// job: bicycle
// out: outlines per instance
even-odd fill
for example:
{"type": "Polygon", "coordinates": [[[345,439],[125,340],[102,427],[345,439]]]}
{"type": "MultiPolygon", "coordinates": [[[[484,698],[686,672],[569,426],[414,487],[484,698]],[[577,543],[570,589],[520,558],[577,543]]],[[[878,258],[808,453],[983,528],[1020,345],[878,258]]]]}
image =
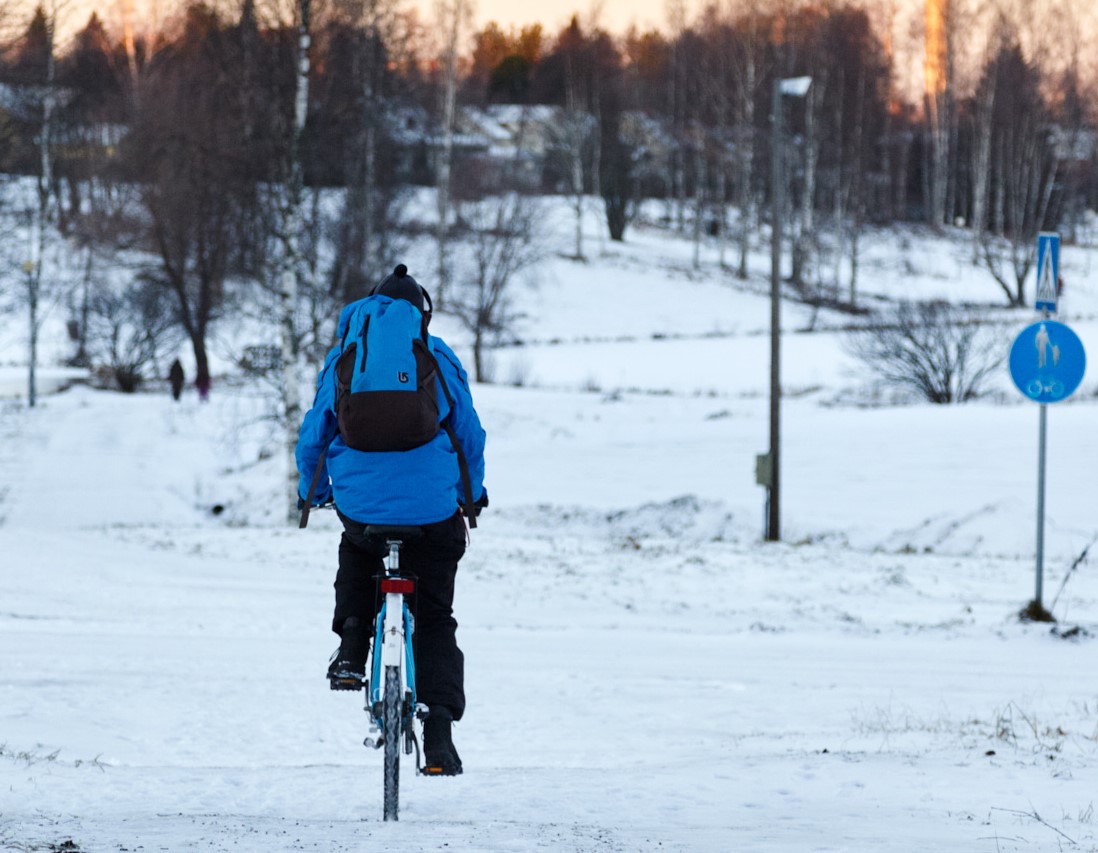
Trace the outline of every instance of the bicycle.
{"type": "Polygon", "coordinates": [[[404,597],[415,593],[416,578],[400,573],[400,549],[406,539],[418,537],[423,531],[420,527],[367,525],[364,532],[385,538],[387,549],[384,574],[378,577],[379,590],[384,597],[377,612],[371,657],[367,668],[370,675],[365,685],[365,710],[371,721],[370,733],[377,735],[365,737],[364,746],[384,749],[383,771],[383,817],[385,821],[398,820],[400,751],[407,755],[416,752],[416,774],[424,773],[417,727],[429,715],[429,709],[416,701],[414,655],[413,650],[414,618],[404,597]]]}
{"type": "MultiPolygon", "coordinates": [[[[364,533],[384,538],[387,545],[383,574],[377,576],[378,590],[383,597],[376,614],[373,630],[374,638],[365,669],[369,677],[340,674],[341,689],[355,690],[365,688],[365,710],[371,721],[370,734],[363,741],[364,746],[375,749],[384,748],[383,775],[383,820],[399,820],[399,767],[401,750],[407,755],[416,752],[416,775],[446,775],[442,768],[427,767],[420,747],[423,721],[431,715],[429,707],[417,701],[414,647],[415,619],[404,597],[416,593],[416,576],[400,574],[400,550],[405,540],[419,537],[425,532],[421,526],[365,525],[364,533]]],[[[310,510],[336,510],[333,500],[321,504],[303,506],[300,526],[305,528],[310,510]]]]}

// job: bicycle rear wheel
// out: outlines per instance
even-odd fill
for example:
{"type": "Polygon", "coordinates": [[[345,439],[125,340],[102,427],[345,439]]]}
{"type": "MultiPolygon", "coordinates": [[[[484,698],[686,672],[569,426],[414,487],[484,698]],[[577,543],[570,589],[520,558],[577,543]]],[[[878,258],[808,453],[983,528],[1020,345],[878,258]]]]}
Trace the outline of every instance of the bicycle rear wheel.
{"type": "Polygon", "coordinates": [[[385,671],[385,681],[383,699],[384,776],[384,821],[398,820],[399,794],[399,763],[401,739],[401,721],[403,701],[399,668],[395,666],[386,666],[385,671]]]}

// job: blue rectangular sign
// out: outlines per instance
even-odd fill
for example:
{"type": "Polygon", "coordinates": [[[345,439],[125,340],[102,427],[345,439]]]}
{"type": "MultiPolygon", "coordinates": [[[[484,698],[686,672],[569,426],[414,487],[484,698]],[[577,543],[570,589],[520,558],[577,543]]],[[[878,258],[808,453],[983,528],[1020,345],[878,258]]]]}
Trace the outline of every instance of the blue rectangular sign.
{"type": "Polygon", "coordinates": [[[1056,313],[1059,290],[1059,268],[1060,236],[1056,233],[1043,232],[1038,235],[1037,258],[1037,282],[1034,306],[1039,311],[1056,313]]]}

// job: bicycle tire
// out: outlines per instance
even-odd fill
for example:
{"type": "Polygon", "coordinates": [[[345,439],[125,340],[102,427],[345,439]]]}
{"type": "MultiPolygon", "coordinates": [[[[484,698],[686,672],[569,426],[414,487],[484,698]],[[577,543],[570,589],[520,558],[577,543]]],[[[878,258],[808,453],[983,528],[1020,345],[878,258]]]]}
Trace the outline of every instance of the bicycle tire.
{"type": "Polygon", "coordinates": [[[385,669],[385,681],[382,712],[384,745],[384,821],[398,821],[399,797],[399,764],[401,740],[401,719],[403,700],[401,689],[399,667],[389,665],[385,669]]]}

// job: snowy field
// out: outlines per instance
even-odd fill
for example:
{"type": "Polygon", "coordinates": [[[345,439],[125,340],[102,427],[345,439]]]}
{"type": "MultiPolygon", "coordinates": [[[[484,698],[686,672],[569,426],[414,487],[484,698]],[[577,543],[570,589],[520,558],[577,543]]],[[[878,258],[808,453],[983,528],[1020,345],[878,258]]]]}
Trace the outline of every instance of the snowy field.
{"type": "MultiPolygon", "coordinates": [[[[754,455],[766,450],[768,351],[764,251],[746,285],[714,269],[711,246],[701,273],[690,270],[690,245],[653,230],[632,230],[625,248],[591,241],[588,263],[550,259],[523,300],[522,345],[494,353],[497,383],[473,388],[489,438],[486,481],[492,500],[459,571],[456,607],[467,670],[468,713],[454,733],[467,772],[452,780],[403,777],[400,823],[381,822],[381,755],[360,746],[367,728],[359,697],[329,692],[325,683],[338,522],[319,512],[304,532],[280,524],[281,463],[262,388],[221,376],[207,405],[157,391],[130,396],[76,387],[48,395],[31,411],[17,397],[0,403],[0,848],[24,851],[695,851],[744,853],[1098,850],[1098,685],[1093,676],[1098,627],[1098,573],[1093,559],[1071,566],[1098,535],[1098,400],[1093,370],[1072,402],[1050,407],[1045,595],[1058,624],[1021,623],[1016,614],[1034,595],[1037,412],[1001,376],[992,399],[963,406],[872,406],[871,378],[845,354],[838,329],[850,318],[822,313],[809,334],[810,309],[786,305],[783,544],[762,544],[763,492],[754,482],[754,455]]],[[[996,286],[950,241],[878,234],[863,272],[866,296],[941,295],[996,305],[996,286]]],[[[1089,284],[1091,255],[1065,252],[1065,319],[1098,354],[1098,285],[1089,284]]],[[[2,325],[7,393],[19,393],[17,325],[2,325]]],[[[1032,311],[1006,315],[1007,335],[1032,321],[1032,311]]]]}

